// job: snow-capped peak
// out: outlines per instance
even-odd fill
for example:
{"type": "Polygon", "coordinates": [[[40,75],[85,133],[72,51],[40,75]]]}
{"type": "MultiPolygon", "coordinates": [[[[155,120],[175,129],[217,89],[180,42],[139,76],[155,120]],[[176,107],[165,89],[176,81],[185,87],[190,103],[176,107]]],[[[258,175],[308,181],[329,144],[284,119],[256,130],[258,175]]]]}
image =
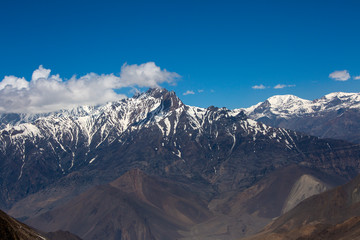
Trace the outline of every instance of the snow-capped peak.
{"type": "Polygon", "coordinates": [[[305,113],[313,111],[311,107],[311,101],[303,99],[293,95],[276,95],[269,98],[265,101],[257,104],[248,108],[243,109],[245,113],[255,119],[257,119],[266,116],[266,114],[273,114],[280,115],[284,117],[289,114],[296,114],[305,113]],[[253,116],[256,115],[256,117],[253,116]]]}
{"type": "Polygon", "coordinates": [[[283,105],[287,105],[300,104],[300,105],[309,104],[311,101],[303,99],[300,98],[294,95],[276,95],[267,99],[268,102],[274,107],[286,107],[283,105]]]}

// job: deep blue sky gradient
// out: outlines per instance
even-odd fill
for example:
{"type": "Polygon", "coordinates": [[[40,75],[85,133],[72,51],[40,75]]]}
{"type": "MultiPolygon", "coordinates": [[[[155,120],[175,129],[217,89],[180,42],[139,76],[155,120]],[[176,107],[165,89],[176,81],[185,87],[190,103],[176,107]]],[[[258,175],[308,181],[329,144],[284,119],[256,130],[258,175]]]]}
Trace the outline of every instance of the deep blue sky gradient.
{"type": "Polygon", "coordinates": [[[169,89],[174,90],[185,103],[205,107],[212,105],[233,108],[250,106],[275,94],[294,94],[303,98],[314,99],[335,91],[360,92],[360,80],[351,79],[345,82],[334,81],[327,76],[335,70],[348,70],[352,76],[360,76],[360,1],[306,1],[226,1],[106,1],[51,1],[47,0],[19,1],[1,0],[0,5],[0,80],[7,75],[13,75],[30,79],[33,71],[41,64],[64,78],[69,78],[75,74],[80,76],[90,72],[101,73],[119,73],[123,63],[138,64],[153,61],[159,66],[183,76],[176,86],[163,85],[169,89]],[[272,87],[278,84],[297,85],[291,88],[254,90],[252,86],[261,84],[272,87]],[[181,95],[188,90],[194,90],[195,95],[181,95]],[[198,93],[199,88],[205,91],[198,93]]]}

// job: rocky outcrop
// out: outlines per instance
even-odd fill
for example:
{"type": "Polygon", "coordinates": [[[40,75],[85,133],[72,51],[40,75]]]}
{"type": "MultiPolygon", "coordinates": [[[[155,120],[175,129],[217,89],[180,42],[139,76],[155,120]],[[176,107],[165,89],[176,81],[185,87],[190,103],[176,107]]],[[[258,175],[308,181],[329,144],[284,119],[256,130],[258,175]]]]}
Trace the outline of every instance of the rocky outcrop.
{"type": "Polygon", "coordinates": [[[34,230],[28,226],[12,218],[2,211],[0,209],[0,235],[1,239],[12,240],[48,240],[43,235],[34,230]]]}

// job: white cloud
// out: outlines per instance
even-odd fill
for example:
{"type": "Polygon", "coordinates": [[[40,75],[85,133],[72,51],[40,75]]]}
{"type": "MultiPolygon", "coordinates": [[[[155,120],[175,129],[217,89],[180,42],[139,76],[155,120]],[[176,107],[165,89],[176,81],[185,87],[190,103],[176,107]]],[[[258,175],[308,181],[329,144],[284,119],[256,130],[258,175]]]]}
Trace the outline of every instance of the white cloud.
{"type": "Polygon", "coordinates": [[[198,91],[199,93],[203,93],[205,91],[203,89],[199,89],[198,91]]]}
{"type": "Polygon", "coordinates": [[[354,80],[360,80],[360,76],[356,76],[355,75],[354,80]]]}
{"type": "Polygon", "coordinates": [[[194,95],[195,93],[195,92],[191,90],[187,90],[187,91],[182,94],[185,95],[194,95]]]}
{"type": "Polygon", "coordinates": [[[258,85],[252,86],[253,89],[263,89],[268,88],[262,84],[258,85]]]}
{"type": "Polygon", "coordinates": [[[290,85],[280,84],[276,84],[278,85],[274,86],[274,89],[282,89],[288,87],[294,87],[297,85],[290,85]]]}
{"type": "Polygon", "coordinates": [[[120,77],[121,81],[119,81],[119,87],[137,86],[140,87],[157,87],[161,84],[165,82],[170,83],[170,84],[175,82],[173,81],[180,77],[177,73],[169,72],[165,69],[161,71],[160,67],[156,66],[154,62],[150,62],[143,64],[139,65],[133,64],[135,65],[130,65],[124,64],[121,69],[120,77]]]}
{"type": "Polygon", "coordinates": [[[120,76],[112,74],[105,74],[99,75],[94,73],[90,73],[78,78],[74,76],[65,82],[59,75],[50,75],[51,69],[46,69],[42,66],[33,72],[30,83],[23,78],[18,78],[14,76],[6,76],[0,83],[0,112],[9,112],[32,113],[48,112],[75,107],[81,105],[95,105],[117,100],[127,96],[117,93],[113,90],[125,87],[156,87],[165,82],[170,84],[174,83],[179,76],[177,73],[169,72],[166,69],[162,70],[152,62],[148,62],[140,65],[129,65],[125,64],[122,66],[120,76]]]}
{"type": "Polygon", "coordinates": [[[350,79],[350,75],[348,71],[347,70],[343,70],[341,71],[335,71],[329,74],[329,78],[331,78],[337,81],[346,81],[350,79]]]}
{"type": "Polygon", "coordinates": [[[46,69],[41,65],[40,64],[39,68],[34,71],[32,75],[32,81],[34,82],[38,80],[39,79],[48,79],[49,75],[50,75],[51,71],[50,69],[46,69]]]}
{"type": "Polygon", "coordinates": [[[26,78],[18,78],[14,76],[5,76],[5,77],[0,83],[0,90],[4,89],[5,88],[12,88],[20,90],[21,89],[25,88],[25,89],[29,87],[29,82],[24,79],[26,78]]]}

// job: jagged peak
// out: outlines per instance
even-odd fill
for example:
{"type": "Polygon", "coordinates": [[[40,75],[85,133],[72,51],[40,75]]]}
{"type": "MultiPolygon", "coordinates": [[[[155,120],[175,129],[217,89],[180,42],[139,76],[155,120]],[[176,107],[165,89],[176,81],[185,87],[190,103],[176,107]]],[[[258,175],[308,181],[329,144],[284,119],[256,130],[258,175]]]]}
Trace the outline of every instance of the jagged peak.
{"type": "Polygon", "coordinates": [[[150,96],[154,98],[165,98],[163,97],[168,95],[172,96],[176,96],[175,92],[173,91],[168,91],[167,89],[159,87],[154,87],[156,88],[150,88],[145,92],[141,93],[137,93],[132,97],[135,98],[146,98],[150,96]]]}
{"type": "Polygon", "coordinates": [[[160,99],[162,103],[163,110],[170,110],[178,108],[184,105],[183,102],[179,99],[174,91],[168,91],[167,89],[163,88],[150,88],[149,90],[139,96],[140,99],[145,99],[150,96],[156,99],[160,99]]]}
{"type": "Polygon", "coordinates": [[[156,88],[149,88],[145,93],[152,96],[157,97],[159,97],[159,95],[163,95],[169,92],[167,89],[159,87],[154,87],[156,88]]]}

